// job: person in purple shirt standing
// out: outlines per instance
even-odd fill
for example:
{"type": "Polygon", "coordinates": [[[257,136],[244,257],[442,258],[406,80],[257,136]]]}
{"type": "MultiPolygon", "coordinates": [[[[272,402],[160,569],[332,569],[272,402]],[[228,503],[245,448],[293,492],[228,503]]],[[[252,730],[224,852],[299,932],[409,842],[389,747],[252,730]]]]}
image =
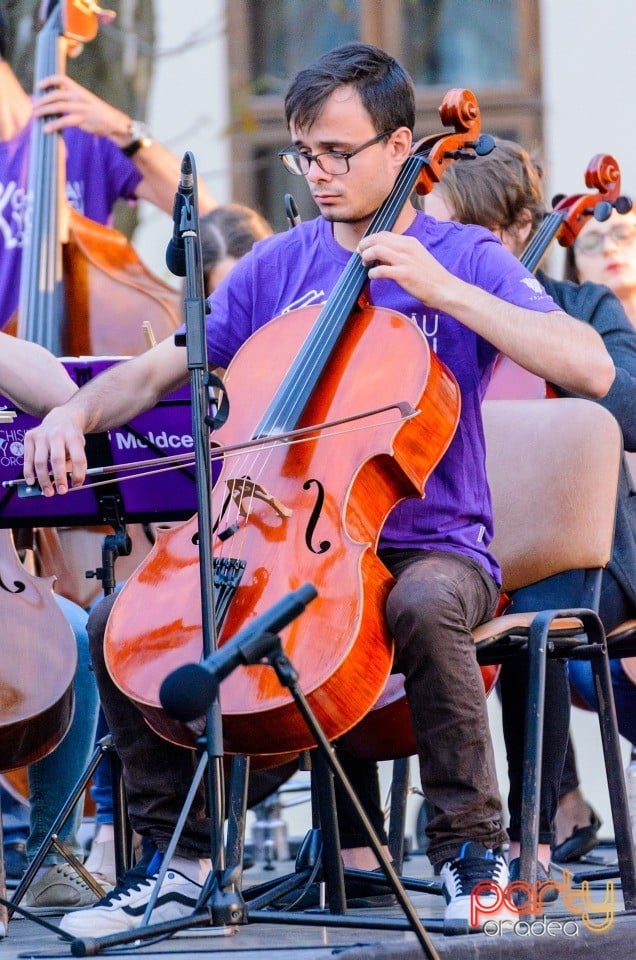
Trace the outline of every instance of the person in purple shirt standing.
{"type": "MultiPolygon", "coordinates": [[[[34,118],[47,117],[46,133],[63,132],[66,151],[66,196],[71,205],[86,217],[108,225],[116,200],[147,200],[170,214],[180,173],[180,160],[148,135],[143,126],[64,75],[43,79],[41,89],[33,99],[24,91],[7,60],[8,32],[4,14],[0,13],[0,328],[4,327],[18,307],[20,276],[28,206],[27,185],[31,130],[34,118]]],[[[60,602],[71,616],[80,652],[80,670],[76,682],[76,697],[80,708],[60,750],[31,768],[31,832],[26,808],[3,790],[3,798],[8,883],[15,885],[47,832],[52,821],[83,770],[92,750],[97,704],[94,680],[89,670],[84,611],[63,597],[60,602]]],[[[27,892],[27,904],[43,908],[83,906],[95,900],[95,895],[55,850],[46,858],[44,871],[27,892]]],[[[46,363],[73,387],[68,395],[76,389],[52,355],[42,361],[43,351],[33,345],[10,349],[4,336],[2,351],[24,365],[24,385],[31,375],[33,397],[45,387],[37,382],[33,364],[46,363]]],[[[79,808],[67,824],[62,837],[80,854],[75,837],[81,816],[79,808]]],[[[199,183],[199,195],[204,213],[216,206],[204,183],[199,183]]],[[[42,415],[55,404],[40,403],[42,415]]],[[[0,389],[6,389],[6,375],[0,389]]],[[[53,402],[62,402],[59,393],[53,402]]]]}
{"type": "MultiPolygon", "coordinates": [[[[470,890],[478,879],[507,884],[507,867],[498,849],[506,841],[483,686],[470,630],[493,614],[498,600],[498,568],[489,550],[492,526],[480,405],[499,350],[538,375],[593,398],[603,396],[611,387],[615,370],[597,332],[562,313],[539,284],[485,229],[435,221],[407,203],[398,215],[393,231],[364,236],[374,214],[389,194],[411,149],[414,120],[414,85],[399,63],[383,51],[358,42],[331,51],[294,77],[284,103],[292,142],[282,157],[286,166],[304,177],[321,216],[257,244],[213,294],[207,324],[210,365],[223,369],[248,337],[274,317],[308,303],[324,303],[355,250],[369,269],[371,303],[399,310],[422,329],[430,346],[457,377],[463,399],[458,431],[426,487],[426,498],[405,500],[391,512],[380,535],[379,554],[396,579],[385,612],[406,686],[417,741],[423,788],[437,810],[428,827],[430,860],[440,868],[447,901],[446,918],[469,919],[470,890]]],[[[148,407],[188,377],[185,353],[170,340],[93,381],[25,437],[25,477],[39,482],[45,495],[67,493],[67,463],[72,463],[71,485],[81,484],[85,476],[84,433],[109,428],[148,407]]],[[[123,764],[131,820],[136,830],[166,850],[191,777],[193,759],[184,750],[159,741],[108,676],[103,657],[103,631],[112,600],[105,598],[88,620],[92,655],[103,706],[123,764]]],[[[194,804],[163,884],[155,921],[181,916],[193,910],[209,868],[210,831],[202,797],[194,804]]],[[[76,936],[94,936],[136,927],[156,883],[157,859],[142,873],[134,872],[99,904],[65,916],[61,928],[76,936]]],[[[365,848],[357,848],[358,866],[377,866],[365,848]]]]}
{"type": "MultiPolygon", "coordinates": [[[[180,171],[180,160],[149,135],[144,125],[104,101],[65,75],[46,77],[33,99],[24,91],[6,59],[6,27],[0,13],[0,328],[4,326],[17,307],[21,261],[28,201],[26,194],[30,135],[34,118],[50,118],[45,127],[47,133],[63,132],[66,149],[66,196],[72,207],[85,216],[102,224],[109,222],[117,199],[148,201],[170,214],[180,171]]],[[[202,213],[211,210],[216,204],[203,183],[198,186],[202,213]]]]}

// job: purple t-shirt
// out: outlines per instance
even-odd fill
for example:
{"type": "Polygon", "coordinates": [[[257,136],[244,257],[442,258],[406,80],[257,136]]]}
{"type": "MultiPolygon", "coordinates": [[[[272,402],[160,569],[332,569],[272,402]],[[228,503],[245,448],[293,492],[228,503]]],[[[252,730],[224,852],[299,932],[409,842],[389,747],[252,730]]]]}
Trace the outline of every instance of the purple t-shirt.
{"type": "MultiPolygon", "coordinates": [[[[429,346],[452,372],[460,385],[462,403],[460,420],[450,446],[426,484],[426,498],[409,498],[396,506],[385,521],[379,546],[393,548],[428,548],[458,552],[480,561],[498,581],[501,572],[488,547],[493,535],[492,508],[485,467],[485,444],[480,406],[498,353],[495,347],[449,315],[428,308],[392,281],[381,280],[370,283],[370,299],[375,306],[392,308],[411,318],[425,334],[429,346]]],[[[211,298],[212,309],[207,326],[208,357],[212,364],[226,368],[241,344],[268,320],[297,307],[324,303],[352,254],[335,243],[330,224],[319,218],[256,244],[251,254],[241,260],[211,298]]],[[[419,239],[452,274],[518,306],[544,312],[559,309],[540,284],[490,232],[478,227],[440,222],[420,212],[406,233],[419,239]]]]}
{"type": "MultiPolygon", "coordinates": [[[[92,135],[73,127],[64,132],[67,156],[66,164],[67,170],[66,195],[71,205],[82,214],[102,224],[108,224],[115,201],[120,198],[132,200],[142,176],[133,162],[109,139],[92,135]]],[[[20,269],[28,205],[27,189],[29,146],[32,122],[19,135],[8,141],[0,141],[0,327],[4,325],[18,307],[20,269]]]]}

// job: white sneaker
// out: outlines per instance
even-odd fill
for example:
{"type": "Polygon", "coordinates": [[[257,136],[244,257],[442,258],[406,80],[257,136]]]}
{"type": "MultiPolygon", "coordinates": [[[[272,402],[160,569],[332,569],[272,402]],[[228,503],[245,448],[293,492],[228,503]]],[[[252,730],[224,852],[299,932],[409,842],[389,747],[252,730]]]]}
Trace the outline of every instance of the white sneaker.
{"type": "MultiPolygon", "coordinates": [[[[69,914],[60,922],[60,930],[77,938],[87,936],[95,938],[125,931],[140,926],[150,897],[156,885],[157,876],[148,876],[133,869],[124,874],[123,882],[92,907],[69,914]]],[[[193,912],[201,892],[202,887],[175,870],[169,870],[166,875],[150,919],[153,924],[188,916],[193,912]]]]}
{"type": "Polygon", "coordinates": [[[446,904],[444,920],[450,922],[463,922],[473,929],[481,929],[488,920],[519,920],[518,912],[507,903],[506,890],[509,881],[508,870],[505,860],[476,842],[469,841],[464,843],[457,858],[444,864],[440,872],[446,904]]]}

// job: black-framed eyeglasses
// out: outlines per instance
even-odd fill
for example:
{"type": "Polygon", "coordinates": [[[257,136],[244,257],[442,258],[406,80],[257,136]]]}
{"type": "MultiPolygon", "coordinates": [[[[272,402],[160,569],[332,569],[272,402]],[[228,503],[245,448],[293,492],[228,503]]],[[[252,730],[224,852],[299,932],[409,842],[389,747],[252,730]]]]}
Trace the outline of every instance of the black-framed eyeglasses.
{"type": "Polygon", "coordinates": [[[329,175],[337,176],[347,174],[350,168],[349,162],[352,157],[369,147],[390,136],[394,131],[388,130],[381,133],[350,151],[345,152],[335,151],[326,151],[316,155],[300,151],[293,146],[280,151],[278,155],[289,172],[295,175],[303,176],[308,175],[312,162],[315,162],[321,170],[329,175]]]}
{"type": "Polygon", "coordinates": [[[623,244],[630,243],[636,238],[636,225],[632,223],[617,223],[607,231],[603,232],[594,230],[583,233],[579,236],[575,243],[576,250],[580,253],[586,255],[594,255],[599,253],[604,249],[605,243],[608,239],[613,243],[619,246],[623,244]]]}

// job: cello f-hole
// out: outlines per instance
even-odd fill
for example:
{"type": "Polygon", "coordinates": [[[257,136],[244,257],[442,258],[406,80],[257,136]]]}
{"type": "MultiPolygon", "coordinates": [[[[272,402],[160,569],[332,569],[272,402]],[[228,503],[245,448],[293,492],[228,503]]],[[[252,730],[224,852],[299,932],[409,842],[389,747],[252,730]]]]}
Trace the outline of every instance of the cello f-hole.
{"type": "Polygon", "coordinates": [[[321,515],[324,502],[324,488],[321,482],[316,479],[311,479],[306,481],[303,485],[303,490],[310,490],[314,484],[317,488],[315,504],[310,514],[307,525],[305,536],[305,541],[308,548],[313,554],[322,554],[329,550],[332,543],[328,540],[322,540],[316,547],[312,543],[312,538],[321,515]]]}

